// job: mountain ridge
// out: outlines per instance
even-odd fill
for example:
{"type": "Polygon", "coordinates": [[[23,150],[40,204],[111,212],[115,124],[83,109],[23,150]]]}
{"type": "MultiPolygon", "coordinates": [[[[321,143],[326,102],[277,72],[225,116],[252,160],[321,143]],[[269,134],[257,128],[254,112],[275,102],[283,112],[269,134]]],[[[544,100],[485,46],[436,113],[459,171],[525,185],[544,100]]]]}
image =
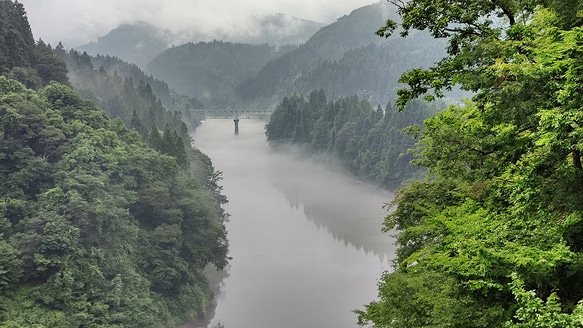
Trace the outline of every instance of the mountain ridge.
{"type": "Polygon", "coordinates": [[[251,26],[241,35],[234,37],[221,33],[214,35],[206,35],[196,30],[187,30],[175,32],[156,26],[147,22],[139,21],[129,24],[123,24],[100,37],[95,41],[74,48],[81,52],[85,51],[90,55],[108,55],[117,57],[123,60],[137,65],[142,68],[159,53],[169,48],[189,43],[208,42],[216,39],[227,42],[255,44],[267,44],[278,47],[290,44],[299,44],[303,43],[325,24],[324,24],[279,13],[272,15],[251,17],[251,26]]]}

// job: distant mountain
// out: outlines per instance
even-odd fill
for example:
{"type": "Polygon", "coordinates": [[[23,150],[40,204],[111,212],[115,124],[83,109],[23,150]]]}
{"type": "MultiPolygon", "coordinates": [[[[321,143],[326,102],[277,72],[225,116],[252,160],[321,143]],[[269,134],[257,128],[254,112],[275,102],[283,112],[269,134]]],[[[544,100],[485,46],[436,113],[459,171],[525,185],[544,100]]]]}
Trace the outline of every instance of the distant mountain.
{"type": "Polygon", "coordinates": [[[281,51],[286,51],[287,47],[274,47],[267,45],[238,44],[216,40],[211,42],[190,43],[168,49],[162,52],[147,65],[147,72],[166,82],[179,93],[196,98],[203,102],[207,108],[224,108],[233,106],[238,102],[235,98],[235,88],[244,80],[255,75],[269,61],[281,55],[281,51]]]}
{"type": "Polygon", "coordinates": [[[111,31],[106,35],[101,37],[95,42],[83,45],[76,48],[80,52],[86,51],[89,55],[108,55],[117,57],[123,60],[137,65],[142,68],[159,53],[173,45],[178,45],[190,42],[210,41],[214,39],[232,42],[255,44],[268,44],[274,46],[284,46],[290,44],[301,44],[305,42],[325,24],[280,14],[261,17],[253,17],[251,24],[237,35],[205,35],[195,30],[186,30],[173,33],[145,22],[138,22],[134,24],[124,24],[111,31]]]}
{"type": "MultiPolygon", "coordinates": [[[[374,104],[385,105],[396,98],[395,91],[401,87],[397,81],[402,73],[412,68],[431,66],[445,54],[445,41],[432,39],[428,33],[412,31],[406,40],[397,34],[385,40],[374,33],[389,19],[398,19],[394,6],[384,2],[379,2],[355,10],[329,25],[320,28],[304,42],[306,36],[320,26],[316,23],[282,15],[259,17],[238,41],[246,44],[227,41],[229,36],[224,36],[223,41],[193,42],[168,48],[156,54],[164,45],[178,44],[171,39],[184,38],[189,34],[173,35],[163,32],[148,24],[120,27],[98,41],[94,46],[110,44],[110,48],[103,48],[100,52],[133,62],[157,78],[163,80],[177,92],[199,100],[208,108],[235,107],[273,108],[282,98],[295,92],[306,93],[315,89],[323,89],[332,99],[356,94],[374,104]],[[284,44],[297,42],[295,46],[280,46],[284,44]],[[143,62],[149,57],[153,58],[147,63],[143,62]]],[[[190,34],[190,38],[200,38],[200,35],[190,34]]]]}
{"type": "Polygon", "coordinates": [[[85,51],[90,55],[106,55],[115,56],[123,60],[137,65],[142,67],[159,53],[169,47],[169,42],[172,38],[170,33],[162,30],[151,24],[143,22],[139,22],[135,24],[128,24],[122,25],[100,38],[95,42],[77,47],[77,51],[85,51]]]}
{"type": "Polygon", "coordinates": [[[395,100],[397,90],[404,87],[397,82],[403,72],[416,67],[427,67],[436,61],[444,51],[444,43],[435,40],[427,33],[417,33],[408,38],[395,40],[382,45],[371,44],[345,52],[341,58],[334,61],[326,60],[303,72],[301,76],[294,80],[291,89],[295,92],[306,94],[313,90],[323,89],[333,99],[343,96],[356,95],[376,105],[384,105],[395,100]]]}
{"type": "Polygon", "coordinates": [[[327,24],[325,24],[281,14],[276,14],[263,17],[254,17],[252,25],[254,29],[246,36],[242,36],[235,39],[226,38],[228,41],[255,44],[262,44],[266,43],[270,45],[278,46],[287,45],[299,45],[304,43],[315,33],[327,24]]]}
{"type": "Polygon", "coordinates": [[[295,92],[306,92],[310,90],[323,88],[328,95],[334,97],[357,94],[375,104],[386,105],[387,101],[395,98],[394,92],[398,87],[397,81],[401,73],[413,67],[428,67],[438,60],[444,52],[445,43],[441,40],[435,40],[425,33],[413,33],[406,39],[399,38],[398,33],[387,40],[379,37],[374,33],[389,18],[398,19],[393,6],[386,3],[381,2],[357,9],[315,33],[307,42],[296,49],[266,64],[256,76],[243,82],[237,89],[238,95],[244,102],[243,106],[252,107],[272,107],[282,98],[295,92]]]}

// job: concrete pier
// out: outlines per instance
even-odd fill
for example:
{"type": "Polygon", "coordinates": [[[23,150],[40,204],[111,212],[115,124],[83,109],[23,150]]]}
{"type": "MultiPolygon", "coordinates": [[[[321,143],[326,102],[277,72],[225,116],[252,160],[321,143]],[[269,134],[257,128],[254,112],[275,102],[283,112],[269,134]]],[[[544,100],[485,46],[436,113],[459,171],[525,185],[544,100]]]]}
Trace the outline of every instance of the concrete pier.
{"type": "Polygon", "coordinates": [[[235,125],[235,135],[238,135],[239,133],[239,125],[238,127],[239,119],[237,118],[233,120],[235,125]]]}

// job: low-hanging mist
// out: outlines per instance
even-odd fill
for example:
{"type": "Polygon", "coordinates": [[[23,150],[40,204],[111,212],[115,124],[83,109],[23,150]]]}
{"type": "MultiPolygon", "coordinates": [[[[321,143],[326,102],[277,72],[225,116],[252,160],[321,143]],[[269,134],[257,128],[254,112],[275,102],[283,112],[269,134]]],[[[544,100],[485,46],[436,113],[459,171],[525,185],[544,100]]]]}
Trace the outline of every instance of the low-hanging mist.
{"type": "Polygon", "coordinates": [[[253,31],[253,17],[271,15],[279,13],[328,24],[338,17],[356,8],[375,2],[370,0],[335,1],[331,0],[273,1],[256,1],[252,0],[234,1],[224,1],[202,0],[197,1],[181,0],[162,1],[142,0],[131,0],[119,1],[115,0],[93,1],[57,0],[53,1],[35,0],[21,0],[26,7],[35,35],[53,44],[63,41],[69,46],[77,46],[94,40],[120,25],[144,21],[176,33],[185,32],[218,37],[223,35],[242,36],[248,34],[244,31],[253,31]]]}
{"type": "MultiPolygon", "coordinates": [[[[357,318],[352,312],[362,300],[375,295],[375,275],[388,268],[393,253],[391,237],[381,231],[381,224],[386,213],[382,205],[393,198],[393,194],[359,182],[302,155],[301,151],[289,148],[284,151],[271,150],[265,139],[264,126],[266,122],[242,119],[239,123],[239,135],[235,135],[232,120],[206,120],[196,129],[195,144],[212,158],[214,167],[222,171],[224,192],[229,199],[226,209],[231,215],[227,224],[232,259],[227,274],[223,274],[216,310],[207,327],[217,326],[246,328],[257,327],[354,327],[357,318]]],[[[197,327],[193,324],[184,327],[197,327]]]]}

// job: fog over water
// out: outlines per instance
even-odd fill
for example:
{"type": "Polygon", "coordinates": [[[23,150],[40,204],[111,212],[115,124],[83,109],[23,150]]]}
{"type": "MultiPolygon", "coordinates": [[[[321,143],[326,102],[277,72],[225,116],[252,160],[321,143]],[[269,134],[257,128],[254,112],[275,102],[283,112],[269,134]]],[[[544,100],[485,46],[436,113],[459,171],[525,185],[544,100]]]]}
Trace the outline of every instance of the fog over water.
{"type": "MultiPolygon", "coordinates": [[[[375,299],[377,292],[377,281],[383,271],[390,268],[389,260],[393,257],[394,247],[390,234],[381,232],[383,218],[388,213],[381,206],[392,199],[392,194],[328,170],[321,164],[315,163],[296,154],[272,151],[265,140],[264,127],[266,121],[252,120],[240,120],[240,135],[235,135],[232,120],[207,120],[196,131],[194,144],[211,158],[216,169],[223,172],[223,190],[229,201],[225,208],[232,215],[227,225],[232,260],[227,271],[222,273],[216,308],[208,317],[207,327],[223,326],[229,328],[284,327],[356,327],[357,317],[352,311],[375,299]]],[[[197,327],[196,323],[188,323],[183,327],[197,327]]]]}

